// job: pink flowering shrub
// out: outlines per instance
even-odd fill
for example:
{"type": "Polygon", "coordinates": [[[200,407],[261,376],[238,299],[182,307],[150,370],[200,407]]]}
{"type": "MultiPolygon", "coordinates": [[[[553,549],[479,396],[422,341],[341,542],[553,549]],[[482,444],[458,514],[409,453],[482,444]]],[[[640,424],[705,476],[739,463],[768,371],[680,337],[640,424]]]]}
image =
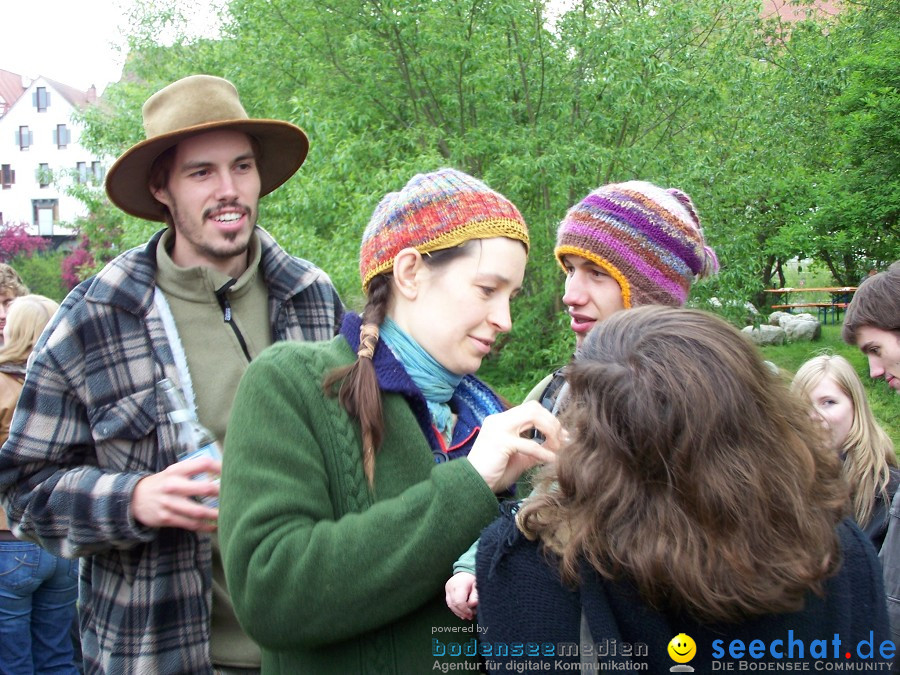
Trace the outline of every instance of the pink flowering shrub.
{"type": "Polygon", "coordinates": [[[61,277],[66,287],[70,290],[76,286],[82,279],[82,271],[85,267],[92,268],[95,262],[93,257],[87,249],[87,240],[83,238],[77,247],[62,260],[61,265],[61,277]]]}
{"type": "Polygon", "coordinates": [[[28,234],[24,223],[3,225],[0,229],[0,262],[6,263],[14,257],[22,255],[28,257],[39,251],[45,250],[50,244],[49,240],[43,237],[28,234]]]}

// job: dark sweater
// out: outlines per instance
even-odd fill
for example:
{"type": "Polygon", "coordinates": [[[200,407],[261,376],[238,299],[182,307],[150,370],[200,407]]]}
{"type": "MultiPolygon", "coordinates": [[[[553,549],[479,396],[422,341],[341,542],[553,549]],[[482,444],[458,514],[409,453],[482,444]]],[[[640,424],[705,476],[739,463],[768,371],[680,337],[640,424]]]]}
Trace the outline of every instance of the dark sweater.
{"type": "Polygon", "coordinates": [[[874,507],[869,521],[863,529],[864,533],[870,538],[876,550],[880,551],[885,539],[889,522],[891,503],[900,483],[900,469],[890,466],[890,477],[887,489],[887,501],[883,498],[881,493],[876,494],[874,507]]]}
{"type": "Polygon", "coordinates": [[[824,597],[810,595],[803,610],[793,613],[763,616],[737,624],[704,625],[687,615],[669,611],[657,611],[642,601],[632,583],[604,581],[594,570],[583,565],[581,589],[571,589],[561,584],[555,557],[536,542],[527,540],[516,528],[512,516],[503,516],[483,531],[477,557],[481,651],[491,672],[571,670],[578,663],[579,627],[583,603],[594,647],[604,670],[666,673],[676,664],[666,652],[670,640],[684,632],[696,642],[696,656],[687,664],[697,673],[741,671],[741,661],[753,668],[769,662],[772,668],[814,669],[817,659],[830,666],[859,663],[888,671],[878,653],[882,642],[890,639],[880,569],[871,543],[849,519],[838,527],[844,561],[838,573],[826,582],[824,597]],[[521,656],[495,656],[507,646],[512,655],[520,644],[521,656]],[[874,645],[874,658],[867,658],[869,645],[874,645]],[[862,657],[856,648],[863,641],[862,657]],[[836,651],[835,636],[839,636],[840,644],[836,651]],[[824,658],[815,658],[824,649],[824,658]]]}

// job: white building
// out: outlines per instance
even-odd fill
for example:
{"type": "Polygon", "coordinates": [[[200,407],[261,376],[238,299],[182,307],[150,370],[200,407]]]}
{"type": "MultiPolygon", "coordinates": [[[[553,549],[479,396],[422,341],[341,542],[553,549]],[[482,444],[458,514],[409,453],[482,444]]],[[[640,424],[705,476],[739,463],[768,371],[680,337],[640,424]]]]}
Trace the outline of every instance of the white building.
{"type": "Polygon", "coordinates": [[[22,223],[27,224],[29,233],[42,236],[69,235],[73,233],[70,226],[76,218],[87,215],[86,207],[77,199],[67,194],[66,189],[74,182],[103,181],[106,165],[80,146],[81,127],[72,121],[72,111],[94,103],[97,98],[95,89],[84,92],[41,76],[27,84],[18,74],[0,70],[0,225],[22,223]]]}

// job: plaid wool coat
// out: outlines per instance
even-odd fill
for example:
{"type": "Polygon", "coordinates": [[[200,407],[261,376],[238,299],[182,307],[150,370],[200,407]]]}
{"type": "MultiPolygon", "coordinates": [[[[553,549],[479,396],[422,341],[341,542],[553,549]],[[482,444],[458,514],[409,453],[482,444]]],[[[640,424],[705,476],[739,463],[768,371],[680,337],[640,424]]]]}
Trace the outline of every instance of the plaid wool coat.
{"type": "MultiPolygon", "coordinates": [[[[210,673],[211,547],[209,536],[175,528],[149,529],[134,521],[129,504],[137,481],[176,462],[176,433],[155,394],[155,383],[164,377],[178,378],[167,337],[153,300],[159,232],[144,246],[122,254],[70,293],[37,344],[8,440],[0,450],[0,495],[15,536],[36,542],[53,554],[69,558],[80,557],[79,608],[85,670],[89,673],[210,673]]],[[[329,340],[338,330],[343,312],[341,302],[327,275],[309,263],[288,255],[260,228],[261,266],[269,294],[269,311],[273,340],[329,340]]]]}

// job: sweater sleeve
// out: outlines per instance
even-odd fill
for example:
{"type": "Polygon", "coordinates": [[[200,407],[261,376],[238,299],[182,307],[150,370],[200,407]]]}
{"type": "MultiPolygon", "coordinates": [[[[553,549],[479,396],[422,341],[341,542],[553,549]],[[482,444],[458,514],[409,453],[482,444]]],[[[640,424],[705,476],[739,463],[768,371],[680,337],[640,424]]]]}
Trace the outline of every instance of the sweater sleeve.
{"type": "Polygon", "coordinates": [[[336,364],[319,362],[332,345],[283,343],[268,349],[250,365],[237,392],[225,446],[219,527],[226,575],[237,617],[250,636],[265,648],[315,647],[337,642],[387,625],[416,610],[441,592],[451,564],[498,511],[496,498],[466,458],[435,465],[414,420],[404,436],[396,432],[396,416],[384,415],[388,426],[384,447],[377,457],[375,496],[369,494],[362,477],[358,426],[341,409],[336,399],[322,393],[322,374],[336,364]]]}
{"type": "MultiPolygon", "coordinates": [[[[128,548],[156,537],[158,532],[135,522],[129,505],[136,483],[150,473],[145,466],[133,467],[133,457],[125,452],[110,455],[110,464],[118,464],[114,468],[100,467],[95,445],[100,437],[117,438],[123,448],[136,444],[154,433],[155,420],[149,412],[154,400],[152,390],[143,391],[118,400],[105,409],[90,409],[79,397],[77,388],[67,376],[67,369],[57,357],[61,352],[70,355],[65,362],[77,370],[88,360],[78,335],[67,322],[66,313],[61,311],[38,345],[13,417],[9,437],[0,450],[0,499],[6,508],[11,529],[17,537],[36,542],[52,554],[69,558],[88,555],[111,548],[128,548]]],[[[120,357],[118,374],[128,367],[120,357]]],[[[62,309],[67,309],[72,301],[68,298],[62,309]]]]}
{"type": "Polygon", "coordinates": [[[475,540],[466,552],[461,555],[453,565],[453,574],[456,574],[460,572],[467,572],[474,575],[477,551],[479,541],[475,540]]]}

